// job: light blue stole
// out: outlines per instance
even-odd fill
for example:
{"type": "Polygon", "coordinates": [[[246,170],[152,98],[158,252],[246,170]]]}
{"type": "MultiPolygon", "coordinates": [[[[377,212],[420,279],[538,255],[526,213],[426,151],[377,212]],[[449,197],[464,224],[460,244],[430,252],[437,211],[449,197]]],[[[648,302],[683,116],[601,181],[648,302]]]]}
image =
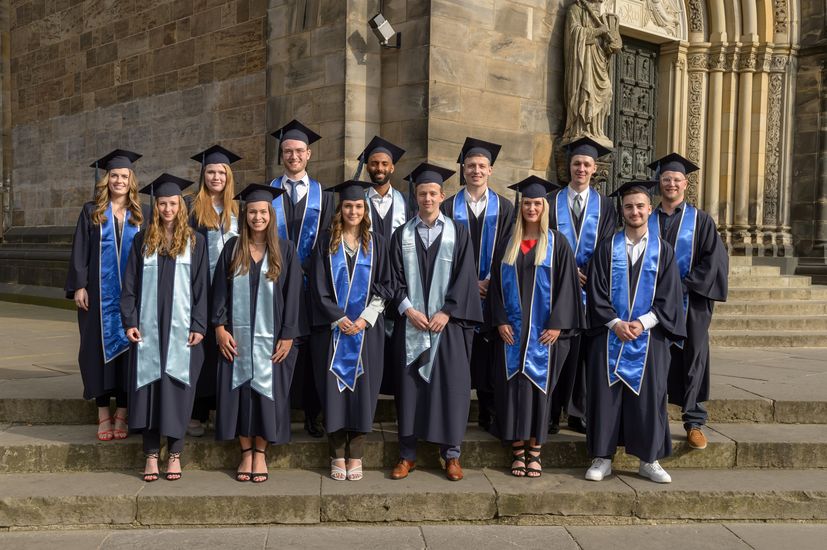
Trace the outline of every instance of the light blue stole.
{"type": "MultiPolygon", "coordinates": [[[[628,322],[638,318],[651,310],[656,290],[660,255],[660,238],[657,233],[649,232],[646,249],[640,259],[642,263],[634,294],[634,302],[630,303],[631,294],[629,284],[630,265],[626,249],[626,238],[624,230],[614,234],[612,245],[611,274],[611,290],[612,304],[620,320],[628,322]]],[[[644,330],[636,340],[622,343],[612,330],[608,330],[607,345],[607,368],[608,382],[610,386],[620,381],[627,385],[635,394],[639,395],[645,371],[650,335],[649,330],[644,330]]]]}
{"type": "Polygon", "coordinates": [[[232,284],[232,332],[237,345],[238,355],[234,358],[232,385],[233,390],[250,380],[252,390],[273,401],[273,368],[272,357],[275,347],[274,282],[265,277],[268,270],[268,256],[266,252],[262,259],[256,296],[251,296],[249,272],[234,277],[232,284]],[[254,324],[250,325],[252,303],[256,303],[254,324]]]}
{"type": "MultiPolygon", "coordinates": [[[[685,202],[682,210],[680,222],[677,236],[674,248],[676,260],[679,269],[681,280],[685,279],[691,269],[694,257],[695,233],[697,222],[697,208],[685,202]]],[[[649,217],[649,232],[662,237],[658,212],[649,217]]],[[[686,316],[688,309],[688,295],[685,291],[683,294],[683,301],[684,315],[686,316]]],[[[674,344],[682,348],[682,342],[674,344]]]]}
{"type": "Polygon", "coordinates": [[[106,209],[104,220],[100,226],[99,289],[99,300],[101,329],[101,339],[104,361],[106,364],[130,348],[122,323],[120,308],[121,282],[133,240],[140,228],[129,223],[130,211],[126,209],[121,235],[120,247],[118,247],[115,223],[111,203],[106,209]]]}
{"type": "Polygon", "coordinates": [[[237,218],[231,215],[230,225],[230,229],[225,232],[223,223],[220,223],[218,229],[207,229],[207,251],[209,262],[210,281],[212,279],[217,263],[224,246],[229,239],[238,236],[238,229],[237,218]]]}
{"type": "MultiPolygon", "coordinates": [[[[401,242],[405,279],[407,283],[408,297],[415,309],[422,312],[430,318],[442,308],[450,279],[454,250],[456,242],[456,229],[451,220],[446,216],[429,291],[427,312],[425,308],[425,299],[415,239],[419,239],[416,228],[420,218],[417,216],[405,224],[402,229],[401,242]]],[[[430,382],[434,362],[437,352],[441,333],[417,330],[406,318],[405,338],[406,342],[406,367],[412,365],[424,352],[429,351],[428,360],[417,370],[425,382],[430,382]]]]}
{"type": "Polygon", "coordinates": [[[553,308],[552,297],[553,286],[552,273],[555,241],[553,233],[549,230],[546,254],[542,264],[535,267],[527,341],[525,354],[520,354],[523,333],[522,320],[522,305],[520,291],[520,282],[515,264],[501,263],[501,289],[506,313],[514,333],[514,345],[504,344],[506,357],[506,373],[508,381],[521,371],[543,394],[547,393],[550,375],[551,345],[543,345],[538,342],[553,308]]]}
{"type": "MultiPolygon", "coordinates": [[[[354,320],[358,318],[367,306],[370,294],[370,285],[373,268],[373,241],[371,238],[367,253],[363,254],[361,244],[358,249],[352,279],[349,274],[345,244],[341,242],[335,254],[329,256],[335,298],[338,305],[349,319],[354,320]]],[[[342,333],[337,325],[333,330],[333,354],[329,369],[336,377],[339,391],[346,389],[354,392],[357,379],[364,373],[361,352],[364,340],[365,330],[355,335],[347,335],[342,333]]]]}
{"type": "MultiPolygon", "coordinates": [[[[309,177],[309,183],[306,204],[303,215],[298,242],[294,243],[301,263],[304,264],[311,254],[319,232],[319,226],[321,218],[322,196],[323,189],[320,183],[309,177]]],[[[284,209],[285,194],[283,194],[272,201],[275,212],[279,236],[282,240],[290,240],[284,209]]],[[[282,189],[284,175],[271,181],[271,186],[282,189]]]]}
{"type": "MultiPolygon", "coordinates": [[[[406,204],[402,193],[392,187],[391,187],[390,191],[392,195],[391,216],[391,233],[392,233],[406,222],[406,204]]],[[[376,223],[376,216],[379,216],[371,205],[370,207],[371,223],[370,231],[373,231],[376,223]]],[[[365,197],[370,206],[371,198],[366,190],[365,197]]]]}
{"type": "MultiPolygon", "coordinates": [[[[478,280],[484,280],[489,276],[498,235],[499,205],[499,196],[493,190],[487,189],[487,203],[480,241],[480,249],[478,261],[479,268],[478,275],[478,280]]],[[[470,229],[469,215],[465,197],[466,193],[462,190],[455,195],[453,207],[453,220],[470,229]]]]}
{"type": "MultiPolygon", "coordinates": [[[[582,268],[589,262],[594,253],[597,242],[598,233],[602,211],[601,206],[601,195],[590,186],[586,204],[581,214],[582,218],[579,234],[577,231],[568,204],[568,190],[564,189],[557,193],[555,207],[557,230],[563,234],[574,252],[577,267],[582,268]]],[[[586,295],[585,290],[581,289],[581,297],[585,307],[586,295]]]]}
{"type": "MultiPolygon", "coordinates": [[[[175,258],[174,285],[171,291],[173,299],[165,369],[167,375],[190,386],[190,348],[188,344],[191,321],[191,240],[188,240],[181,255],[175,258]]],[[[137,345],[137,389],[159,380],[161,376],[161,352],[158,304],[159,266],[157,249],[151,256],[145,257],[143,263],[139,329],[142,339],[137,345]]]]}

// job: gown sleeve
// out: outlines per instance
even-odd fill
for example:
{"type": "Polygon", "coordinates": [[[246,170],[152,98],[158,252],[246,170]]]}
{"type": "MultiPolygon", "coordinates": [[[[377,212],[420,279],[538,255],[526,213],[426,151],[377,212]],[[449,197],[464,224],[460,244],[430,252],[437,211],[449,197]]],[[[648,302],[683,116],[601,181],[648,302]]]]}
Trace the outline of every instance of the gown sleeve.
{"type": "Polygon", "coordinates": [[[141,251],[143,247],[144,232],[142,231],[137,234],[133,240],[122,282],[122,288],[120,302],[120,307],[122,322],[124,329],[139,327],[140,276],[143,264],[141,251]]]}
{"type": "Polygon", "coordinates": [[[606,239],[599,244],[590,264],[589,274],[586,286],[587,298],[587,328],[596,329],[603,327],[609,322],[619,317],[611,301],[611,287],[610,264],[612,239],[606,239]]]}
{"type": "Polygon", "coordinates": [[[480,325],[483,321],[476,266],[473,249],[468,232],[464,226],[455,223],[456,233],[456,246],[451,276],[443,305],[441,311],[446,314],[454,320],[461,320],[480,325]]]}
{"type": "Polygon", "coordinates": [[[327,232],[319,239],[312,255],[311,268],[309,279],[311,298],[311,321],[313,326],[328,326],[332,323],[346,317],[346,313],[338,306],[333,287],[328,258],[328,249],[330,241],[330,236],[327,232]]]}
{"type": "Polygon", "coordinates": [[[90,233],[93,227],[90,214],[91,208],[87,203],[81,210],[76,226],[73,239],[68,272],[64,290],[67,298],[73,299],[76,290],[85,289],[88,284],[88,276],[91,252],[90,233]]]}
{"type": "MultiPolygon", "coordinates": [[[[504,197],[500,196],[499,202],[500,206],[500,213],[501,225],[498,238],[498,243],[507,242],[510,237],[514,227],[516,209],[512,203],[504,197]]],[[[492,263],[492,266],[497,265],[492,263]]]]}
{"type": "Polygon", "coordinates": [[[400,305],[407,297],[407,290],[401,246],[401,233],[404,226],[400,226],[393,234],[389,250],[390,260],[389,264],[392,289],[392,296],[387,308],[397,312],[400,305]]]}
{"type": "Polygon", "coordinates": [[[544,326],[545,329],[559,329],[570,335],[576,332],[585,325],[585,315],[581,303],[581,296],[575,258],[573,253],[565,238],[562,234],[554,232],[555,244],[554,243],[555,262],[553,275],[554,279],[553,300],[552,312],[544,326]]]}
{"type": "Polygon", "coordinates": [[[684,339],[686,335],[681,284],[678,266],[675,260],[675,256],[672,247],[661,239],[661,256],[658,274],[658,280],[654,300],[650,311],[656,315],[660,329],[666,332],[669,339],[674,342],[684,339]]]}
{"type": "Polygon", "coordinates": [[[209,316],[208,305],[209,281],[209,265],[207,260],[206,245],[203,236],[196,232],[194,233],[195,243],[195,248],[193,256],[191,280],[192,284],[191,296],[192,302],[190,331],[205,335],[207,330],[207,321],[209,316]]]}
{"type": "Polygon", "coordinates": [[[500,241],[494,256],[492,263],[490,284],[486,302],[489,311],[491,328],[495,329],[501,325],[506,325],[510,324],[505,308],[502,289],[501,266],[509,241],[505,239],[500,241]]]}
{"type": "Polygon", "coordinates": [[[301,335],[299,324],[299,310],[303,301],[303,276],[295,250],[289,241],[280,241],[283,262],[282,269],[283,278],[282,287],[284,306],[281,331],[278,338],[287,340],[296,338],[301,335]]]}
{"type": "Polygon", "coordinates": [[[728,255],[712,218],[698,210],[698,247],[695,252],[699,260],[682,281],[688,291],[710,300],[719,301],[726,301],[728,290],[728,255]]]}
{"type": "Polygon", "coordinates": [[[225,326],[229,323],[230,297],[229,287],[230,283],[228,276],[237,237],[230,238],[223,248],[216,265],[214,274],[212,280],[212,301],[211,324],[216,327],[221,326],[225,326]]]}

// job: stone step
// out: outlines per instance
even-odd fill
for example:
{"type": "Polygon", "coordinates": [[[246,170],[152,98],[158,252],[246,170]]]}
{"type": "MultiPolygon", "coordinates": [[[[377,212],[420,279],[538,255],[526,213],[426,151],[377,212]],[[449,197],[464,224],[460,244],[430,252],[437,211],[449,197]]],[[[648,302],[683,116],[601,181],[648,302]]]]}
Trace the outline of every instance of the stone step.
{"type": "Polygon", "coordinates": [[[728,296],[728,300],[739,301],[761,301],[774,300],[778,301],[799,300],[827,300],[827,286],[823,286],[819,285],[802,288],[735,288],[729,289],[728,296]]]}
{"type": "Polygon", "coordinates": [[[801,276],[783,276],[779,275],[771,276],[743,275],[729,278],[729,289],[744,288],[805,288],[811,286],[811,281],[809,277],[801,276]]]}
{"type": "Polygon", "coordinates": [[[614,475],[598,483],[583,480],[584,469],[547,469],[539,479],[514,478],[505,470],[465,468],[465,480],[450,483],[439,470],[414,470],[406,480],[390,480],[386,471],[367,471],[361,482],[336,482],[322,472],[303,470],[272,471],[268,482],[260,484],[238,483],[229,471],[186,471],[181,481],[144,483],[135,472],[71,473],[0,475],[3,496],[0,505],[0,527],[13,529],[175,526],[240,526],[264,524],[476,522],[480,523],[583,524],[606,524],[650,522],[827,520],[827,470],[692,470],[672,471],[672,484],[656,484],[637,475],[636,468],[615,470],[614,475]]]}
{"type": "Polygon", "coordinates": [[[776,266],[737,265],[729,265],[729,274],[730,280],[734,277],[754,275],[757,276],[780,276],[781,272],[780,267],[776,266]]]}
{"type": "MultiPolygon", "coordinates": [[[[734,424],[711,424],[706,432],[710,444],[702,451],[689,449],[681,424],[672,423],[673,455],[662,462],[668,468],[827,468],[827,425],[734,424]]],[[[122,441],[101,442],[96,440],[93,426],[43,425],[39,426],[11,426],[0,432],[0,473],[25,473],[109,471],[142,468],[141,436],[133,435],[122,441]]],[[[270,467],[276,469],[303,468],[325,468],[330,463],[326,439],[314,439],[304,433],[300,424],[294,424],[291,444],[272,447],[268,452],[270,467]]],[[[186,469],[218,470],[235,468],[239,459],[238,443],[234,442],[215,442],[210,434],[201,438],[188,438],[182,460],[186,469]]],[[[486,467],[505,468],[511,464],[510,452],[496,438],[474,426],[469,426],[463,444],[463,463],[469,467],[486,467]]],[[[584,435],[564,429],[549,439],[543,448],[544,464],[555,467],[587,467],[589,463],[584,435]]],[[[399,458],[395,424],[378,424],[366,440],[364,460],[366,468],[391,469],[399,458]]],[[[423,467],[438,467],[437,450],[432,444],[422,444],[419,455],[423,467]]],[[[637,464],[633,458],[618,452],[617,465],[631,467],[637,464]]]]}
{"type": "Polygon", "coordinates": [[[780,332],[773,330],[717,330],[710,330],[710,345],[722,347],[758,347],[769,348],[792,347],[827,347],[827,332],[797,331],[780,332]]]}
{"type": "Polygon", "coordinates": [[[759,315],[763,316],[780,315],[816,315],[827,314],[827,301],[805,300],[774,301],[769,300],[763,301],[729,301],[715,304],[713,322],[719,315],[759,315]]]}
{"type": "Polygon", "coordinates": [[[732,315],[728,316],[718,315],[713,316],[711,330],[737,330],[742,331],[747,330],[770,331],[827,331],[827,315],[814,316],[814,315],[803,315],[797,316],[764,316],[732,315]]]}

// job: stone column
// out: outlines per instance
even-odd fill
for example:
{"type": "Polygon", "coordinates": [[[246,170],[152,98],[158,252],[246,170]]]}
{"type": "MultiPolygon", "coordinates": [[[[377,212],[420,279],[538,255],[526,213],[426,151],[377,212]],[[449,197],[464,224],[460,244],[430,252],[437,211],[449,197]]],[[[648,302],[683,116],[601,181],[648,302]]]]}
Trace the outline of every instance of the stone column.
{"type": "Polygon", "coordinates": [[[659,117],[656,132],[657,154],[666,154],[672,151],[684,151],[686,147],[687,107],[687,43],[673,42],[661,46],[659,54],[657,108],[659,113],[670,113],[669,117],[659,117]]]}
{"type": "Polygon", "coordinates": [[[735,165],[734,199],[732,236],[734,246],[743,254],[746,248],[752,244],[749,232],[750,169],[750,158],[752,139],[752,118],[753,75],[755,71],[756,56],[755,51],[749,50],[741,52],[738,70],[739,74],[739,85],[736,152],[735,165]]]}
{"type": "Polygon", "coordinates": [[[820,68],[821,94],[819,107],[820,115],[819,138],[820,146],[818,151],[817,170],[815,215],[814,224],[814,255],[827,259],[827,59],[822,59],[820,68]]]}
{"type": "Polygon", "coordinates": [[[686,154],[687,158],[699,164],[701,170],[690,175],[687,190],[687,197],[689,201],[698,204],[703,204],[703,184],[706,168],[704,164],[705,147],[706,104],[708,56],[707,52],[708,44],[692,44],[688,54],[688,117],[686,154]]]}
{"type": "Polygon", "coordinates": [[[707,109],[708,117],[707,121],[706,160],[704,184],[705,196],[703,207],[718,224],[720,216],[721,160],[722,155],[721,140],[722,109],[723,95],[723,74],[725,59],[723,49],[719,46],[709,55],[709,100],[707,109]]]}
{"type": "Polygon", "coordinates": [[[0,242],[2,242],[5,232],[11,224],[11,178],[12,156],[11,99],[10,66],[11,62],[10,49],[10,0],[2,0],[0,4],[0,133],[0,242]]]}

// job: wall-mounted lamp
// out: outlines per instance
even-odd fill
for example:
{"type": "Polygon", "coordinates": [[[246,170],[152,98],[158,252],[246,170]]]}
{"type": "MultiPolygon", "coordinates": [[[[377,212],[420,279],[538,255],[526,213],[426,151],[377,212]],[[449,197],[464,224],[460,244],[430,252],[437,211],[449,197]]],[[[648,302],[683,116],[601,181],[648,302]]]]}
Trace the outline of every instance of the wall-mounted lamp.
{"type": "Polygon", "coordinates": [[[380,45],[385,48],[392,48],[399,49],[401,46],[401,33],[395,31],[389,21],[388,21],[381,12],[368,21],[373,32],[379,41],[380,45]],[[396,37],[395,44],[390,44],[390,39],[395,35],[396,37]]]}

